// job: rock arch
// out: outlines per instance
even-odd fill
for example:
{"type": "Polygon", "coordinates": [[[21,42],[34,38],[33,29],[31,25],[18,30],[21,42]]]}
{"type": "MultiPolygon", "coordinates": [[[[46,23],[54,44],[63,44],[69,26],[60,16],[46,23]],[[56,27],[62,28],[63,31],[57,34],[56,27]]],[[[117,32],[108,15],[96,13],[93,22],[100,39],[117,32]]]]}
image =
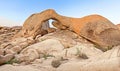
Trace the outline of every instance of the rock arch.
{"type": "Polygon", "coordinates": [[[44,11],[43,12],[34,14],[29,17],[24,23],[21,32],[20,30],[20,34],[19,32],[17,36],[19,37],[19,36],[23,37],[27,37],[31,36],[36,37],[37,34],[40,33],[43,28],[42,29],[42,25],[44,25],[46,21],[50,20],[48,19],[53,19],[59,21],[63,23],[64,21],[65,23],[67,18],[65,17],[63,17],[57,14],[54,10],[50,9],[44,11]]]}
{"type": "Polygon", "coordinates": [[[53,23],[54,26],[60,29],[66,29],[68,28],[84,38],[89,40],[93,42],[102,47],[115,46],[120,44],[120,32],[116,26],[111,22],[107,19],[99,15],[91,15],[80,18],[74,18],[70,17],[62,16],[58,14],[53,10],[51,9],[47,9],[49,10],[46,10],[40,13],[34,14],[27,19],[23,25],[23,27],[19,34],[16,35],[18,36],[27,37],[32,36],[33,38],[37,36],[38,33],[41,33],[42,28],[41,28],[45,21],[49,20],[50,19],[54,19],[55,21],[53,23]],[[88,32],[91,31],[92,31],[92,33],[88,32]],[[111,37],[106,37],[106,36],[110,36],[111,37]],[[105,34],[106,32],[108,34],[105,34]],[[105,33],[103,33],[104,31],[105,33]]]}

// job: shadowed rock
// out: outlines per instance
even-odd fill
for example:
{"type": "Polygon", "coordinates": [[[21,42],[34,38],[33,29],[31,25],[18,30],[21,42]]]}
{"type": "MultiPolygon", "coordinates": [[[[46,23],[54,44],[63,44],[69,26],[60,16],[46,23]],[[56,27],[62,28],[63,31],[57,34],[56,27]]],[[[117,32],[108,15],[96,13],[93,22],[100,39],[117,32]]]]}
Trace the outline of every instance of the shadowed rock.
{"type": "Polygon", "coordinates": [[[0,55],[0,65],[5,63],[6,62],[10,61],[14,56],[14,54],[8,54],[4,56],[2,55],[0,55]]]}

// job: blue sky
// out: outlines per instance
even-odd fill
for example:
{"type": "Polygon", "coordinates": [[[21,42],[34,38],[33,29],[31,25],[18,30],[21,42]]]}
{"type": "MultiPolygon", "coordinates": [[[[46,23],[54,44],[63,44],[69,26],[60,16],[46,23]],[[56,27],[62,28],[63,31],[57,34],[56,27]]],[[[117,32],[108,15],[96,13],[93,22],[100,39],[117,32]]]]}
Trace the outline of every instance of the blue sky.
{"type": "Polygon", "coordinates": [[[55,9],[59,14],[72,17],[81,17],[92,14],[98,14],[103,16],[107,18],[115,24],[116,24],[120,23],[120,0],[1,0],[0,3],[0,25],[6,25],[10,26],[17,25],[22,25],[26,18],[30,16],[32,14],[37,12],[41,12],[42,11],[50,8],[51,9],[55,9]]]}

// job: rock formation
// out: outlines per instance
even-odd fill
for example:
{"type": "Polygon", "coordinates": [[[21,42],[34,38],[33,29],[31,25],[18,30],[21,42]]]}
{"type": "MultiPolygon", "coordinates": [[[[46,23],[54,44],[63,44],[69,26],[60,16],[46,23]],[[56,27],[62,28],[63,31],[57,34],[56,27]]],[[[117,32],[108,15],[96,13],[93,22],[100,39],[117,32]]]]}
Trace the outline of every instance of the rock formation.
{"type": "Polygon", "coordinates": [[[12,54],[14,53],[14,55],[11,55],[13,59],[13,57],[18,60],[18,63],[20,60],[20,65],[19,63],[7,64],[0,66],[0,71],[6,71],[10,70],[14,71],[18,70],[19,71],[25,71],[23,70],[30,71],[69,71],[89,71],[119,71],[120,69],[119,64],[120,66],[120,46],[115,47],[110,50],[103,52],[95,47],[93,44],[78,36],[73,32],[68,30],[58,30],[54,32],[43,36],[41,37],[37,37],[38,41],[34,43],[33,40],[31,40],[27,38],[18,38],[11,42],[11,45],[10,44],[4,48],[5,44],[2,44],[2,47],[0,47],[2,49],[4,49],[4,54],[2,50],[1,50],[0,54],[3,55],[2,57],[1,55],[0,62],[3,63],[4,63],[5,59],[9,62],[8,57],[11,61],[10,57],[11,58],[8,54],[12,54]],[[69,48],[68,46],[67,48],[63,45],[68,44],[69,48]],[[11,46],[12,44],[13,46],[12,48],[11,46]],[[68,42],[65,41],[69,40],[68,41],[68,42]],[[6,53],[6,56],[4,56],[5,55],[6,53]],[[12,50],[12,53],[11,52],[12,50]]]}
{"type": "Polygon", "coordinates": [[[120,24],[115,25],[119,28],[120,31],[120,24]]]}
{"type": "Polygon", "coordinates": [[[23,50],[23,49],[32,44],[35,43],[35,40],[31,40],[27,38],[21,39],[23,38],[18,38],[18,39],[10,41],[11,42],[4,43],[0,45],[0,65],[10,61],[11,60],[16,56],[14,55],[16,55],[23,50]],[[20,43],[19,41],[20,39],[20,43]]]}
{"type": "Polygon", "coordinates": [[[105,47],[102,49],[107,49],[107,47],[110,47],[115,46],[120,44],[120,39],[119,34],[120,36],[120,31],[118,29],[118,27],[117,27],[111,22],[105,18],[99,15],[90,15],[85,17],[79,18],[74,18],[62,16],[56,13],[54,10],[49,9],[44,11],[43,12],[31,15],[25,22],[22,29],[19,34],[19,35],[16,36],[20,36],[27,37],[32,36],[34,39],[40,32],[42,35],[42,28],[41,28],[45,21],[49,20],[50,19],[56,20],[53,23],[53,25],[59,29],[67,29],[67,28],[72,31],[73,31],[84,38],[102,47],[105,47]]]}
{"type": "Polygon", "coordinates": [[[119,49],[120,51],[120,46],[116,46],[118,47],[114,47],[113,49],[103,53],[99,55],[95,56],[92,58],[86,60],[80,61],[77,62],[73,61],[63,64],[58,68],[57,67],[57,71],[74,71],[72,70],[79,71],[119,71],[120,69],[119,65],[120,67],[120,59],[119,61],[120,57],[120,53],[119,49]]]}
{"type": "Polygon", "coordinates": [[[120,36],[119,38],[120,33],[119,26],[113,25],[110,21],[103,17],[99,15],[91,15],[80,18],[75,18],[62,16],[56,13],[54,10],[49,9],[39,13],[37,13],[30,16],[25,22],[22,27],[17,26],[13,27],[0,27],[0,71],[17,71],[15,70],[22,71],[120,71],[120,36]],[[49,24],[49,18],[55,20],[51,23],[57,28],[51,28],[49,24]],[[108,50],[104,52],[99,49],[106,49],[108,50]]]}
{"type": "Polygon", "coordinates": [[[20,26],[14,26],[12,27],[0,27],[0,38],[1,42],[0,40],[0,45],[4,43],[6,43],[12,40],[13,36],[14,36],[23,28],[20,26]]]}

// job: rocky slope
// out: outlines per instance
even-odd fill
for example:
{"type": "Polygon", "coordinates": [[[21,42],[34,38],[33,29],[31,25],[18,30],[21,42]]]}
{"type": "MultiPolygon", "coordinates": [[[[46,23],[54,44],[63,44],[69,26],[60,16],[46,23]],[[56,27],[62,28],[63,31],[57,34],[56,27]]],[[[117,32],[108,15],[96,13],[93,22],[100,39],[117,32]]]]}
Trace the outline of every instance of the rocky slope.
{"type": "MultiPolygon", "coordinates": [[[[58,28],[51,28],[50,29],[48,20],[44,20],[44,18],[42,22],[38,24],[42,26],[36,26],[39,28],[38,31],[32,31],[37,28],[34,27],[33,29],[30,25],[27,26],[26,24],[21,27],[20,26],[10,27],[0,27],[0,71],[120,71],[120,45],[114,46],[101,47],[99,46],[95,43],[90,40],[96,40],[96,39],[97,38],[93,39],[88,40],[87,38],[80,35],[73,30],[70,29],[70,27],[66,27],[66,26],[60,23],[60,21],[54,21],[53,24],[58,28]],[[107,48],[104,50],[100,48],[102,48],[107,48]],[[34,35],[34,39],[33,37],[34,35]]],[[[110,23],[108,24],[107,22],[108,28],[112,27],[113,28],[118,32],[113,32],[115,31],[106,28],[103,24],[107,24],[105,22],[100,25],[106,29],[103,35],[99,37],[99,39],[103,39],[102,37],[110,35],[108,36],[110,37],[106,37],[107,41],[111,43],[113,43],[118,37],[120,31],[117,26],[114,25],[110,23]]],[[[97,29],[94,33],[91,33],[92,35],[89,33],[88,35],[86,31],[86,35],[90,36],[93,38],[95,37],[93,35],[96,35],[98,37],[99,35],[95,33],[95,32],[102,34],[98,31],[103,30],[94,22],[92,22],[94,25],[93,24],[91,28],[90,25],[86,26],[82,25],[84,31],[85,29],[87,30],[96,29],[94,26],[97,26],[97,29]]],[[[35,22],[40,22],[38,21],[33,20],[34,18],[37,19],[36,14],[31,16],[27,19],[32,19],[32,21],[27,20],[25,23],[29,23],[33,26],[35,22]]],[[[50,15],[46,13],[45,15],[46,17],[50,16],[50,15]]],[[[89,21],[84,19],[82,23],[87,23],[84,21],[89,21]]],[[[74,24],[73,27],[77,26],[73,23],[74,24]]],[[[105,20],[104,17],[102,21],[105,20]]],[[[63,19],[62,22],[65,22],[63,19]]],[[[100,18],[99,22],[100,24],[100,20],[101,20],[100,18]]],[[[101,40],[97,40],[99,41],[101,42],[101,40]]],[[[47,12],[50,13],[52,12],[47,12]]],[[[118,43],[120,42],[119,40],[118,43]]],[[[85,35],[85,31],[84,32],[85,35]]]]}
{"type": "MultiPolygon", "coordinates": [[[[12,57],[12,60],[8,61],[3,65],[0,66],[0,71],[39,71],[78,71],[119,71],[120,69],[120,46],[117,46],[105,52],[101,51],[101,50],[96,48],[96,45],[95,45],[83,38],[79,36],[73,32],[68,30],[56,30],[55,32],[47,34],[41,37],[38,36],[35,40],[33,40],[30,38],[18,38],[9,42],[1,44],[1,50],[4,49],[4,55],[6,55],[14,53],[14,57],[12,57]],[[19,50],[21,50],[20,52],[16,52],[19,50]],[[12,50],[14,51],[11,51],[12,50]]],[[[3,60],[4,61],[7,59],[5,58],[3,60]]],[[[2,52],[1,55],[3,54],[2,52]]],[[[1,58],[0,59],[1,60],[2,60],[1,58]]],[[[1,62],[3,61],[0,61],[1,62]]]]}

